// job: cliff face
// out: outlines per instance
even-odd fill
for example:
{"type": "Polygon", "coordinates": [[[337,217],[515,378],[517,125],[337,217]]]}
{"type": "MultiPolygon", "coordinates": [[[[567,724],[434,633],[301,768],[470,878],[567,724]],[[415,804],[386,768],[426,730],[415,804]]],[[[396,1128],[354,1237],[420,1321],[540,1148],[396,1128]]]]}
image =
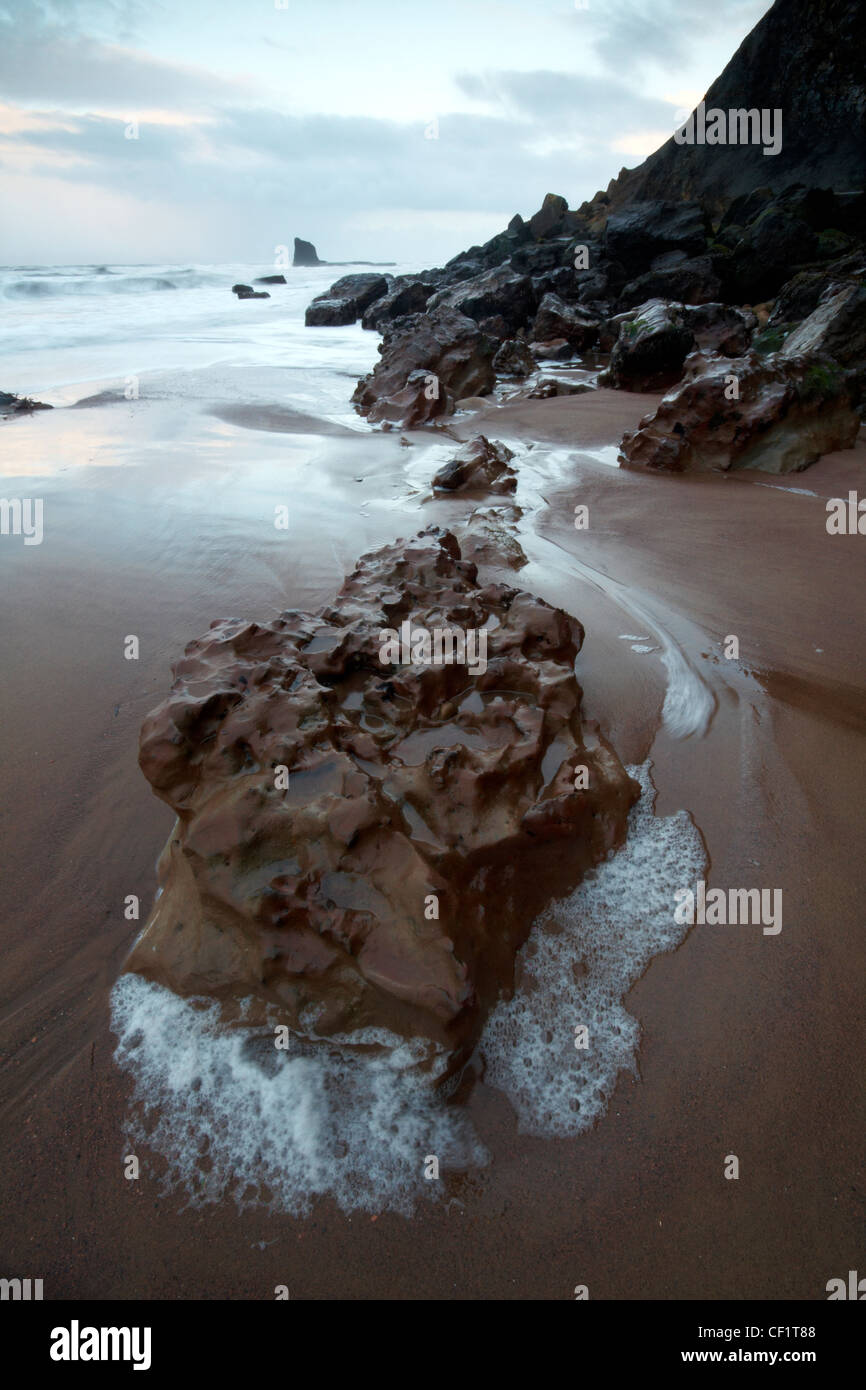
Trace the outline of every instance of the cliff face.
{"type": "Polygon", "coordinates": [[[622,172],[606,191],[613,208],[635,199],[698,199],[716,216],[735,197],[766,185],[777,192],[794,183],[833,188],[837,193],[863,189],[866,158],[866,5],[863,0],[779,0],[750,33],[705,96],[705,108],[782,110],[782,149],[775,155],[764,155],[761,144],[678,145],[673,137],[636,169],[622,172]]]}

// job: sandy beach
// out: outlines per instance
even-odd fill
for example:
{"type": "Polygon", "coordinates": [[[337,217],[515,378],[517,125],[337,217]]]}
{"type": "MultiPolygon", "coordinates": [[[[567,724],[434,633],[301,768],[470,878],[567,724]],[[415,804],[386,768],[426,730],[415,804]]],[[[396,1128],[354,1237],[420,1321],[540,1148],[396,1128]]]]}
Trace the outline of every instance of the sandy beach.
{"type": "Polygon", "coordinates": [[[864,574],[857,537],[827,535],[825,501],[859,486],[866,443],[782,479],[757,473],[656,477],[611,467],[617,444],[659,397],[604,390],[550,400],[477,403],[436,432],[360,432],[260,399],[242,406],[192,383],[185,397],[85,404],[1,424],[3,488],[45,500],[43,546],[4,545],[3,649],[16,657],[2,664],[6,960],[0,1023],[4,1266],[39,1273],[51,1298],[272,1298],[275,1284],[288,1284],[292,1298],[569,1299],[579,1283],[596,1299],[817,1299],[831,1277],[857,1266],[863,1203],[864,1019],[858,983],[864,962],[860,907],[866,887],[859,832],[865,735],[866,623],[855,600],[864,574]],[[776,887],[784,892],[784,929],[767,936],[758,925],[694,926],[678,950],[656,957],[625,1002],[640,1024],[639,1076],[622,1075],[604,1118],[574,1140],[536,1139],[520,1133],[510,1104],[473,1066],[460,1095],[492,1161],[463,1175],[445,1174],[443,1200],[420,1205],[413,1217],[344,1211],[324,1198],[305,1219],[233,1204],[185,1209],[181,1193],[160,1194],[158,1154],[137,1183],[123,1179],[123,1129],[131,1085],[114,1063],[108,994],[155,896],[155,865],[173,821],[136,766],[140,722],[168,690],[171,662],[218,617],[268,618],[288,607],[314,608],[331,599],[361,553],[422,528],[466,518],[466,500],[431,498],[429,480],[459,440],[481,432],[514,448],[525,567],[491,573],[575,614],[587,631],[576,669],[585,709],[627,764],[651,760],[659,815],[687,810],[705,840],[711,886],[776,887]],[[123,920],[126,895],[140,897],[140,923],[123,920]],[[123,660],[125,635],[140,637],[140,660],[123,660]],[[290,506],[289,531],[274,530],[275,505],[290,506]],[[575,505],[589,505],[589,529],[574,528],[575,505]],[[724,1180],[725,1157],[739,1157],[739,1181],[724,1180]],[[739,636],[739,661],[724,658],[727,635],[739,636]]]}

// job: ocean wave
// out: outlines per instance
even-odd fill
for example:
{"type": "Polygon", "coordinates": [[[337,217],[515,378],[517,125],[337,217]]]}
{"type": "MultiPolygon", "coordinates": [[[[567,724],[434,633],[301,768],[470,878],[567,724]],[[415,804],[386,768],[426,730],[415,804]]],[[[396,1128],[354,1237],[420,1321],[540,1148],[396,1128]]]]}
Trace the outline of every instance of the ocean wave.
{"type": "MultiPolygon", "coordinates": [[[[188,279],[180,286],[173,280],[162,277],[141,277],[121,276],[104,268],[87,277],[39,278],[17,280],[6,284],[3,290],[4,298],[12,299],[44,298],[87,295],[148,293],[156,291],[195,287],[195,279],[188,279]]],[[[209,283],[199,276],[199,284],[209,283]]]]}

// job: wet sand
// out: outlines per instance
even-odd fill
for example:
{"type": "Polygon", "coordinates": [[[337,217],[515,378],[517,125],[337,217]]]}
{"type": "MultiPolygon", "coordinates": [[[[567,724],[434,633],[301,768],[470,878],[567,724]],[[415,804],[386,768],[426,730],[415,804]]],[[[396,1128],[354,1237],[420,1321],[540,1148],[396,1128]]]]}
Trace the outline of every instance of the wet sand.
{"type": "Polygon", "coordinates": [[[818,1298],[862,1256],[864,1091],[862,787],[866,626],[862,613],[863,537],[828,537],[823,500],[862,486],[866,446],[825,459],[799,476],[660,478],[618,471],[599,460],[656,398],[601,393],[483,408],[453,420],[451,431],[535,444],[517,459],[526,568],[503,576],[574,612],[588,632],[577,666],[586,708],[626,762],[652,757],[660,814],[687,807],[706,839],[712,886],[782,888],[785,926],[777,937],[756,926],[696,927],[677,951],[656,958],[627,1000],[641,1024],[640,1080],[622,1076],[607,1113],[591,1132],[568,1142],[521,1137],[506,1098],[478,1081],[467,1105],[494,1162],[464,1177],[446,1177],[447,1200],[404,1217],[345,1215],[327,1200],[306,1220],[223,1207],[185,1211],[150,1180],[124,1181],[122,1127],[129,1084],[114,1066],[107,997],[138,924],[123,920],[124,896],[139,894],[143,923],[155,893],[155,863],[172,823],[136,768],[140,720],[168,689],[170,661],[217,616],[263,616],[327,601],[364,549],[466,514],[460,500],[425,501],[426,483],[452,444],[433,434],[331,434],[275,410],[198,412],[189,402],[124,402],[51,413],[1,426],[3,494],[45,498],[45,541],[37,548],[3,540],[3,806],[5,963],[0,1014],[3,1210],[1,1272],[45,1279],[46,1298],[272,1298],[275,1284],[288,1284],[293,1298],[570,1298],[579,1282],[596,1298],[818,1298]],[[676,732],[662,724],[666,653],[683,695],[676,732]],[[290,531],[274,530],[274,505],[290,505],[290,531]],[[140,636],[140,661],[123,660],[124,636],[140,636]],[[739,664],[721,654],[728,633],[740,637],[739,664]],[[573,528],[575,504],[590,506],[589,530],[573,528]],[[725,1155],[740,1157],[740,1180],[724,1180],[725,1155]],[[635,653],[626,632],[657,650],[635,653]]]}

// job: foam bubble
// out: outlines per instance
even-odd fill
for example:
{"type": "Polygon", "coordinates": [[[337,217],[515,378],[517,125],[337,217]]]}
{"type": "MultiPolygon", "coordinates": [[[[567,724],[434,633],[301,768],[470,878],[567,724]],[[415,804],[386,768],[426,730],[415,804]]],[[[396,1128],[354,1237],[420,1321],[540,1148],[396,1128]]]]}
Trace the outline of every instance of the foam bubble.
{"type": "Polygon", "coordinates": [[[510,1001],[500,1003],[489,1016],[480,1044],[487,1064],[486,1081],[506,1093],[516,1111],[521,1132],[540,1136],[573,1136],[587,1129],[604,1113],[621,1069],[633,1071],[641,1028],[621,1001],[655,955],[675,948],[690,929],[674,921],[674,891],[705,876],[706,856],[700,834],[685,810],[661,819],[652,814],[655,795],[648,763],[628,770],[641,784],[642,796],[630,812],[627,841],[568,897],[546,909],[520,954],[523,966],[522,986],[510,1001]],[[575,1047],[575,1028],[582,1025],[588,1028],[588,1048],[575,1047]]]}
{"type": "Polygon", "coordinates": [[[344,1211],[389,1209],[409,1215],[420,1196],[440,1196],[442,1185],[423,1176],[425,1156],[437,1155],[441,1170],[483,1165],[489,1159],[462,1111],[448,1105],[419,1067],[430,1045],[420,1041],[407,1042],[378,1029],[312,1047],[296,1041],[294,1051],[277,1050],[272,1031],[224,1028],[215,1001],[190,1001],[136,975],[125,974],[112,989],[112,1027],[119,1040],[114,1058],[134,1078],[133,1104],[126,1128],[131,1147],[145,1145],[166,1159],[163,1190],[184,1190],[192,1206],[218,1201],[231,1194],[240,1207],[260,1203],[295,1214],[307,1214],[314,1198],[330,1194],[344,1211]]]}

